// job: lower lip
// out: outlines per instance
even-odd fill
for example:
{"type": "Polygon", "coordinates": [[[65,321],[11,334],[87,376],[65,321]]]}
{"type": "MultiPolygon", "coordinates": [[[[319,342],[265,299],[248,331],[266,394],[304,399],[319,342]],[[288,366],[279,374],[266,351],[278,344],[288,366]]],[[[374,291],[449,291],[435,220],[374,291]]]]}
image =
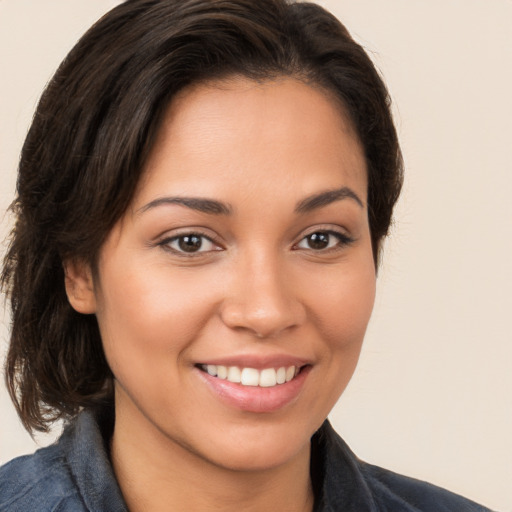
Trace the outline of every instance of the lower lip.
{"type": "Polygon", "coordinates": [[[212,376],[205,372],[197,368],[196,369],[200,376],[206,383],[211,391],[222,401],[229,406],[244,411],[258,413],[269,413],[277,411],[294,401],[299,395],[301,391],[311,367],[306,365],[295,378],[288,382],[271,387],[245,386],[212,376]]]}

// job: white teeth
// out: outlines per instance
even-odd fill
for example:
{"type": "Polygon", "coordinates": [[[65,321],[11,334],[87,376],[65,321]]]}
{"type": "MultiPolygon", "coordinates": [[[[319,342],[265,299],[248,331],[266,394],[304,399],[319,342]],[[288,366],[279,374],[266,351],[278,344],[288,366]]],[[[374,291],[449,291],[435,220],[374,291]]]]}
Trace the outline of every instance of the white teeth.
{"type": "Polygon", "coordinates": [[[227,376],[227,380],[234,383],[240,383],[241,381],[241,373],[240,368],[232,366],[234,367],[229,367],[227,376]]]}
{"type": "Polygon", "coordinates": [[[217,377],[221,379],[226,379],[227,377],[228,372],[226,366],[218,365],[217,366],[217,377]]]}
{"type": "Polygon", "coordinates": [[[276,379],[276,371],[272,368],[268,368],[270,369],[265,369],[260,372],[259,381],[259,386],[262,387],[271,387],[275,386],[277,382],[276,379]]]}
{"type": "Polygon", "coordinates": [[[202,367],[209,375],[213,376],[246,386],[273,387],[280,384],[291,381],[299,372],[299,368],[295,366],[272,368],[267,368],[260,371],[253,368],[240,368],[235,366],[213,365],[203,365],[202,367]]]}
{"type": "Polygon", "coordinates": [[[296,373],[296,367],[292,366],[291,366],[287,368],[285,377],[286,381],[287,382],[291,381],[294,377],[296,373]]]}
{"type": "Polygon", "coordinates": [[[258,386],[259,382],[259,374],[258,370],[251,368],[243,368],[242,372],[241,373],[241,384],[242,384],[246,386],[258,386]]]}

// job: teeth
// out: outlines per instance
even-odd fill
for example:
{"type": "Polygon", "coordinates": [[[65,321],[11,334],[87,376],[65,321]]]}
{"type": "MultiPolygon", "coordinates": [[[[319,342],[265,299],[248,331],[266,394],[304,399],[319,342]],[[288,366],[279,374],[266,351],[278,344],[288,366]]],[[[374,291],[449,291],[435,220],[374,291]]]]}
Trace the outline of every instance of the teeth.
{"type": "Polygon", "coordinates": [[[276,385],[277,384],[276,371],[272,368],[268,368],[270,369],[265,369],[260,372],[259,382],[259,386],[262,387],[272,387],[276,385]]]}
{"type": "Polygon", "coordinates": [[[209,375],[213,376],[246,386],[273,387],[280,384],[291,381],[299,372],[299,368],[295,366],[272,368],[267,368],[260,371],[253,368],[240,368],[235,366],[211,365],[203,365],[202,369],[206,371],[209,375]]]}
{"type": "Polygon", "coordinates": [[[243,368],[243,369],[241,373],[241,384],[247,386],[258,386],[259,382],[259,374],[258,370],[251,368],[243,368]]]}
{"type": "Polygon", "coordinates": [[[227,379],[228,371],[227,367],[218,365],[217,368],[217,377],[221,379],[227,379]]]}
{"type": "Polygon", "coordinates": [[[296,374],[296,367],[291,366],[286,369],[285,379],[287,383],[288,382],[293,379],[296,374]]]}
{"type": "Polygon", "coordinates": [[[241,372],[239,368],[237,367],[229,367],[227,374],[227,380],[234,383],[240,383],[241,381],[241,372]]]}

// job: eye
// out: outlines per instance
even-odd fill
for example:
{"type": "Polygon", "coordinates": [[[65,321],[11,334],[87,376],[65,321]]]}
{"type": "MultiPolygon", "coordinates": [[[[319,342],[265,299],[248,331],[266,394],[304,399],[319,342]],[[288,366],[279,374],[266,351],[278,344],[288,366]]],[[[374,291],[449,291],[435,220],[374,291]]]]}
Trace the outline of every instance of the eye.
{"type": "Polygon", "coordinates": [[[316,231],[305,236],[297,245],[296,248],[318,251],[326,250],[350,244],[354,240],[349,237],[341,233],[333,231],[316,231]]]}
{"type": "Polygon", "coordinates": [[[212,240],[204,235],[197,233],[186,233],[162,241],[159,245],[160,245],[167,249],[177,253],[185,253],[189,254],[198,253],[202,253],[220,250],[219,246],[215,244],[212,240]]]}

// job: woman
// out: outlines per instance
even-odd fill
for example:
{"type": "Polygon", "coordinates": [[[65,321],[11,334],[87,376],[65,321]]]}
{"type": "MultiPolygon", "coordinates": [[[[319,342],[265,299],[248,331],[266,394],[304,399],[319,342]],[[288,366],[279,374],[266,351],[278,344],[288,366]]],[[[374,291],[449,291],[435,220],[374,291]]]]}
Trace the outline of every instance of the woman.
{"type": "Polygon", "coordinates": [[[402,182],[402,163],[386,89],[367,56],[338,21],[315,4],[288,4],[279,0],[193,1],[129,0],[110,12],[86,34],[62,64],[42,97],[22,153],[15,209],[17,220],[2,274],[2,283],[12,299],[13,327],[7,365],[9,390],[26,428],[41,430],[60,417],[69,423],[58,444],[4,466],[0,474],[1,510],[265,510],[276,506],[286,510],[486,510],[477,505],[441,489],[360,462],[324,420],[353,374],[373,304],[377,262],[402,182]]]}

